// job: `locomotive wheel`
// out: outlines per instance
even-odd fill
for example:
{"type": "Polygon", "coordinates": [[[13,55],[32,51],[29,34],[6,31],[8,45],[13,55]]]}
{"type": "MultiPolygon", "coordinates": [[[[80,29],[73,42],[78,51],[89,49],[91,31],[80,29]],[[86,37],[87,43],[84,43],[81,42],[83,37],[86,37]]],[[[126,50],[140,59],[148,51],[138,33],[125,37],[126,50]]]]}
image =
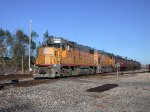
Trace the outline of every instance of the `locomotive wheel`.
{"type": "Polygon", "coordinates": [[[79,74],[78,70],[79,71],[78,69],[80,68],[74,67],[74,69],[73,69],[71,74],[73,75],[71,76],[75,76],[79,74]]]}
{"type": "Polygon", "coordinates": [[[70,68],[62,68],[61,73],[61,77],[66,76],[71,76],[72,72],[72,69],[70,68]]]}
{"type": "Polygon", "coordinates": [[[61,76],[60,77],[66,76],[65,75],[65,69],[63,68],[61,68],[61,76]]]}
{"type": "Polygon", "coordinates": [[[72,70],[72,74],[70,75],[75,76],[76,74],[76,69],[78,68],[74,67],[72,70]]]}

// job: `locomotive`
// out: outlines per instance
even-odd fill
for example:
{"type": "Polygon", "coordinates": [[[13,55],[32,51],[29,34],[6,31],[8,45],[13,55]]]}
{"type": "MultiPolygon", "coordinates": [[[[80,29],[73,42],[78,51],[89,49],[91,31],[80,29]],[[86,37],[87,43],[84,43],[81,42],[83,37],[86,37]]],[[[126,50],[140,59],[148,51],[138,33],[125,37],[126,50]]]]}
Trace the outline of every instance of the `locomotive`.
{"type": "MultiPolygon", "coordinates": [[[[38,54],[36,58],[35,67],[34,65],[33,74],[34,78],[43,77],[49,77],[47,78],[56,77],[71,76],[83,74],[93,74],[98,73],[111,72],[115,70],[115,66],[116,62],[123,63],[120,61],[116,59],[118,59],[116,56],[112,55],[109,53],[86,46],[75,43],[77,42],[69,41],[68,40],[61,38],[57,37],[49,38],[48,38],[38,50],[38,54]]],[[[136,66],[138,62],[134,61],[136,66]]],[[[138,69],[139,67],[135,68],[138,69]]]]}

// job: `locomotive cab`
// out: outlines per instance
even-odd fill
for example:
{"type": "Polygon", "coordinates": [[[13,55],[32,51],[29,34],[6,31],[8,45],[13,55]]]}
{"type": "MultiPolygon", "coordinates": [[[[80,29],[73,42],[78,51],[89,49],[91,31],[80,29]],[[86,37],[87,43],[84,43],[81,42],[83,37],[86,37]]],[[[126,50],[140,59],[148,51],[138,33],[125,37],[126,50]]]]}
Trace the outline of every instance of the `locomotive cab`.
{"type": "Polygon", "coordinates": [[[61,39],[49,38],[48,40],[44,42],[44,43],[38,50],[38,57],[37,55],[34,71],[33,76],[37,78],[40,77],[53,77],[60,76],[60,48],[61,50],[63,43],[62,45],[61,39]]]}

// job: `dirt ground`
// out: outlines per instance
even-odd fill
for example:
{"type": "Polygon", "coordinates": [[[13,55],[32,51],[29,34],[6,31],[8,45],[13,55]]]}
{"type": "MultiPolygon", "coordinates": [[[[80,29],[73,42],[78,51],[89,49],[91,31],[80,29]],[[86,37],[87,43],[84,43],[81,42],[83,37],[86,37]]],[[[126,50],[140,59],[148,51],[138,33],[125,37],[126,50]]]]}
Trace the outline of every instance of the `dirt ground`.
{"type": "Polygon", "coordinates": [[[119,78],[115,75],[109,75],[103,76],[97,75],[89,76],[91,75],[85,76],[73,77],[57,79],[38,80],[41,84],[40,83],[29,86],[28,82],[20,83],[20,85],[15,85],[11,87],[2,89],[0,92],[0,112],[34,112],[60,112],[58,111],[65,112],[149,112],[150,108],[150,73],[138,73],[134,74],[119,75],[119,78]],[[24,85],[27,84],[27,86],[24,85]]]}

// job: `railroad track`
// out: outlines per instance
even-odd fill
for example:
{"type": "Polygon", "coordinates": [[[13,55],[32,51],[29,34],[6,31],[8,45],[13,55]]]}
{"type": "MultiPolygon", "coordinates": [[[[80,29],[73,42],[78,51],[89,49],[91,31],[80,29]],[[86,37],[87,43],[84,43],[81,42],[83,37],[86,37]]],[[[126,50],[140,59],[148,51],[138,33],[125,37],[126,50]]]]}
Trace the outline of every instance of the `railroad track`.
{"type": "Polygon", "coordinates": [[[17,83],[15,84],[20,83],[19,80],[22,80],[31,78],[32,80],[33,76],[30,74],[9,74],[7,75],[0,75],[0,90],[6,87],[10,87],[9,86],[14,84],[17,83]]]}
{"type": "Polygon", "coordinates": [[[46,84],[53,83],[60,80],[66,79],[66,78],[70,80],[73,80],[77,78],[81,78],[88,77],[86,78],[91,77],[98,76],[103,77],[101,76],[106,76],[106,74],[100,74],[84,75],[75,76],[65,77],[59,78],[55,78],[47,79],[49,78],[43,79],[44,78],[39,79],[41,78],[37,79],[33,79],[32,75],[28,74],[12,74],[8,75],[4,76],[6,75],[2,76],[0,76],[0,82],[3,81],[7,81],[4,83],[0,84],[0,90],[3,89],[7,89],[15,87],[27,87],[34,86],[42,84],[46,84]],[[19,79],[24,79],[24,80],[26,81],[19,81],[19,79]],[[29,80],[26,80],[25,79],[27,79],[30,78],[29,80]],[[18,78],[18,81],[15,80],[17,80],[18,78]]]}
{"type": "Polygon", "coordinates": [[[26,78],[33,78],[32,74],[10,74],[6,75],[0,75],[0,81],[9,80],[21,79],[26,78]]]}
{"type": "Polygon", "coordinates": [[[1,83],[0,86],[0,90],[4,88],[4,87],[1,83]]]}
{"type": "Polygon", "coordinates": [[[35,79],[37,80],[32,79],[32,80],[21,81],[17,82],[12,82],[0,84],[0,91],[2,89],[6,89],[16,87],[27,87],[34,86],[42,84],[46,84],[53,83],[60,80],[61,79],[35,79]]]}
{"type": "MultiPolygon", "coordinates": [[[[4,75],[0,75],[0,85],[0,90],[3,89],[11,87],[26,87],[35,86],[35,85],[52,83],[57,81],[62,80],[65,78],[70,78],[68,79],[73,80],[75,78],[82,78],[86,77],[87,78],[100,77],[111,76],[116,75],[116,72],[112,72],[114,73],[106,73],[100,74],[84,75],[75,76],[67,77],[60,78],[44,79],[38,79],[34,80],[32,74],[14,74],[4,75]],[[5,81],[6,79],[6,82],[7,83],[1,83],[3,81],[5,81]],[[19,81],[21,79],[24,79],[24,80],[25,81],[19,81]],[[29,79],[27,80],[25,80],[25,79],[29,79]],[[7,82],[8,81],[9,79],[9,82],[7,82]],[[11,79],[11,83],[10,81],[11,79]],[[15,80],[19,80],[17,81],[15,80]]],[[[148,72],[150,71],[135,71],[134,74],[139,73],[143,73],[148,72]]],[[[129,71],[131,72],[124,72],[124,74],[130,74],[133,72],[129,71]]],[[[121,75],[121,72],[120,73],[121,75]]]]}

